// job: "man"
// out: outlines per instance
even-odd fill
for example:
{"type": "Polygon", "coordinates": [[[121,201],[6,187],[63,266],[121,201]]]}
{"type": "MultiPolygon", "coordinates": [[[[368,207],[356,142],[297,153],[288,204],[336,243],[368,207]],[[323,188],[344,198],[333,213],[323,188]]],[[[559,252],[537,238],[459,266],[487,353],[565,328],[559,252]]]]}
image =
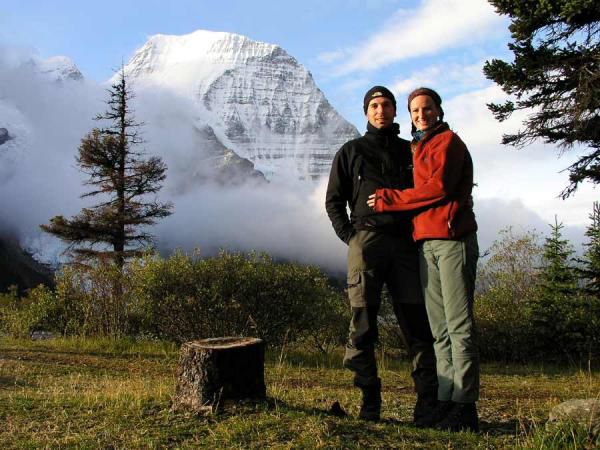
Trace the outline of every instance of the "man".
{"type": "Polygon", "coordinates": [[[378,336],[377,317],[381,302],[382,287],[385,283],[391,296],[394,311],[410,355],[413,359],[412,375],[418,397],[414,413],[416,421],[434,407],[437,394],[437,381],[432,337],[420,288],[417,249],[412,237],[411,215],[406,213],[375,213],[367,204],[368,197],[379,188],[407,189],[412,186],[412,158],[409,142],[398,137],[399,127],[394,121],[396,114],[396,102],[392,93],[384,86],[375,86],[365,94],[363,106],[368,123],[366,135],[343,145],[336,155],[332,164],[326,198],[326,209],[335,231],[339,238],[349,245],[347,282],[352,316],[343,365],[355,373],[353,384],[362,390],[361,419],[379,421],[381,406],[381,381],[378,375],[374,349],[378,336]],[[347,213],[346,206],[350,207],[350,218],[347,213]]]}

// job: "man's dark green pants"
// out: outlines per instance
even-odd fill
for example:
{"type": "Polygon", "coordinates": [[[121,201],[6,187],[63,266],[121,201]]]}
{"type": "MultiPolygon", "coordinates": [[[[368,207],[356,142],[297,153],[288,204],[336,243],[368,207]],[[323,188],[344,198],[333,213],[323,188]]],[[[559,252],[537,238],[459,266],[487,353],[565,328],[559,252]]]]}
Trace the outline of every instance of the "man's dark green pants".
{"type": "Polygon", "coordinates": [[[419,277],[419,264],[417,247],[410,236],[401,236],[366,230],[360,230],[350,239],[348,253],[348,292],[352,314],[349,335],[344,360],[344,366],[355,372],[355,385],[363,387],[376,385],[378,381],[378,375],[374,348],[378,338],[378,314],[381,304],[381,295],[384,284],[387,286],[396,318],[413,364],[412,375],[417,393],[427,395],[437,393],[437,380],[432,336],[422,295],[419,277]]]}

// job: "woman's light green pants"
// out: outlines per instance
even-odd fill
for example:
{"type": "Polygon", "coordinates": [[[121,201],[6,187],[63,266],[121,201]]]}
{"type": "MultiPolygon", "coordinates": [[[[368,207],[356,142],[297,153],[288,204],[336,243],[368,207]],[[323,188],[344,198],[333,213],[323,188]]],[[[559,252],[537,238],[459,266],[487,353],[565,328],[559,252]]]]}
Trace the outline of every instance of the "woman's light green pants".
{"type": "Polygon", "coordinates": [[[473,233],[454,240],[426,240],[421,243],[419,252],[421,281],[428,316],[434,340],[434,348],[437,362],[438,388],[438,399],[442,401],[452,401],[462,403],[476,402],[479,397],[479,359],[476,328],[473,313],[474,291],[477,263],[479,252],[476,234],[473,233]]]}

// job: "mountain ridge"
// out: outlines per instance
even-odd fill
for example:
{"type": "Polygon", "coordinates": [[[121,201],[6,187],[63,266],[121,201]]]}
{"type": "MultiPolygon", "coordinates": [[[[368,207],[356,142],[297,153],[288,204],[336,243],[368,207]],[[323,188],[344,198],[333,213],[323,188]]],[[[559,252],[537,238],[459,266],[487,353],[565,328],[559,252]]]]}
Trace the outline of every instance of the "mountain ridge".
{"type": "Polygon", "coordinates": [[[192,100],[195,106],[196,121],[202,125],[209,125],[223,145],[254,164],[256,169],[270,178],[282,171],[290,172],[299,178],[318,179],[326,175],[335,152],[346,141],[358,136],[358,131],[334,109],[317,86],[309,71],[278,45],[256,41],[244,36],[231,33],[198,30],[186,35],[153,35],[137,51],[124,68],[127,75],[144,88],[155,86],[167,87],[192,100]]]}

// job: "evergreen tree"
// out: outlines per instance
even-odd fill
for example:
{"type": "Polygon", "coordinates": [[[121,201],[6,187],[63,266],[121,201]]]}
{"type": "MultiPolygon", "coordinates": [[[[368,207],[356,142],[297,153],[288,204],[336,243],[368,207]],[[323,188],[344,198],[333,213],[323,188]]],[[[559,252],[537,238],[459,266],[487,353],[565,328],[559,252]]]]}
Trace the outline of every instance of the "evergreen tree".
{"type": "Polygon", "coordinates": [[[583,289],[585,293],[594,297],[600,301],[600,203],[594,201],[592,213],[589,215],[591,222],[585,234],[589,240],[585,245],[586,249],[582,259],[577,259],[581,266],[578,270],[579,275],[586,282],[583,289]]]}
{"type": "Polygon", "coordinates": [[[508,101],[502,104],[487,104],[498,121],[505,121],[514,111],[521,110],[530,111],[527,119],[523,122],[524,128],[513,134],[504,135],[501,142],[519,147],[524,146],[539,138],[545,142],[558,144],[562,152],[578,144],[588,148],[569,168],[570,183],[561,194],[565,199],[585,180],[600,184],[600,57],[600,9],[597,0],[489,0],[499,14],[508,15],[511,20],[510,30],[512,38],[509,48],[514,53],[514,60],[510,62],[494,59],[485,63],[484,70],[486,77],[497,83],[508,94],[514,96],[515,101],[508,101]]]}
{"type": "Polygon", "coordinates": [[[558,222],[555,216],[555,225],[550,225],[551,231],[550,236],[545,239],[543,254],[543,268],[541,272],[541,297],[554,298],[558,296],[569,296],[576,292],[577,284],[577,279],[574,267],[570,264],[574,251],[572,246],[567,240],[562,237],[563,224],[558,222]]]}
{"type": "Polygon", "coordinates": [[[572,245],[562,237],[562,231],[563,225],[555,219],[555,224],[551,226],[551,235],[545,239],[543,254],[543,265],[540,275],[540,288],[539,297],[531,303],[531,320],[537,331],[534,346],[537,353],[543,354],[547,357],[557,357],[558,359],[580,357],[587,354],[587,337],[589,332],[586,301],[578,294],[576,270],[571,264],[574,251],[572,245]]]}
{"type": "Polygon", "coordinates": [[[147,244],[151,243],[152,237],[144,228],[171,214],[172,204],[160,203],[157,199],[149,200],[145,197],[159,191],[166,176],[166,166],[160,157],[144,158],[144,152],[135,149],[143,142],[139,133],[140,124],[134,120],[130,102],[133,97],[123,67],[117,80],[108,91],[107,111],[95,118],[108,125],[104,128],[95,128],[82,139],[76,161],[81,171],[88,175],[89,179],[85,184],[91,186],[91,190],[81,197],[99,197],[102,201],[93,207],[82,209],[80,213],[69,219],[62,216],[54,216],[47,225],[41,225],[42,229],[68,243],[71,254],[81,260],[109,258],[121,269],[127,258],[140,253],[147,244]]]}
{"type": "Polygon", "coordinates": [[[583,282],[582,291],[582,297],[585,298],[587,308],[586,312],[588,328],[586,335],[587,341],[588,361],[591,361],[594,355],[600,355],[600,204],[594,201],[592,212],[590,216],[591,223],[585,233],[589,240],[585,245],[586,249],[582,258],[577,261],[582,265],[578,269],[578,273],[583,282]]]}

